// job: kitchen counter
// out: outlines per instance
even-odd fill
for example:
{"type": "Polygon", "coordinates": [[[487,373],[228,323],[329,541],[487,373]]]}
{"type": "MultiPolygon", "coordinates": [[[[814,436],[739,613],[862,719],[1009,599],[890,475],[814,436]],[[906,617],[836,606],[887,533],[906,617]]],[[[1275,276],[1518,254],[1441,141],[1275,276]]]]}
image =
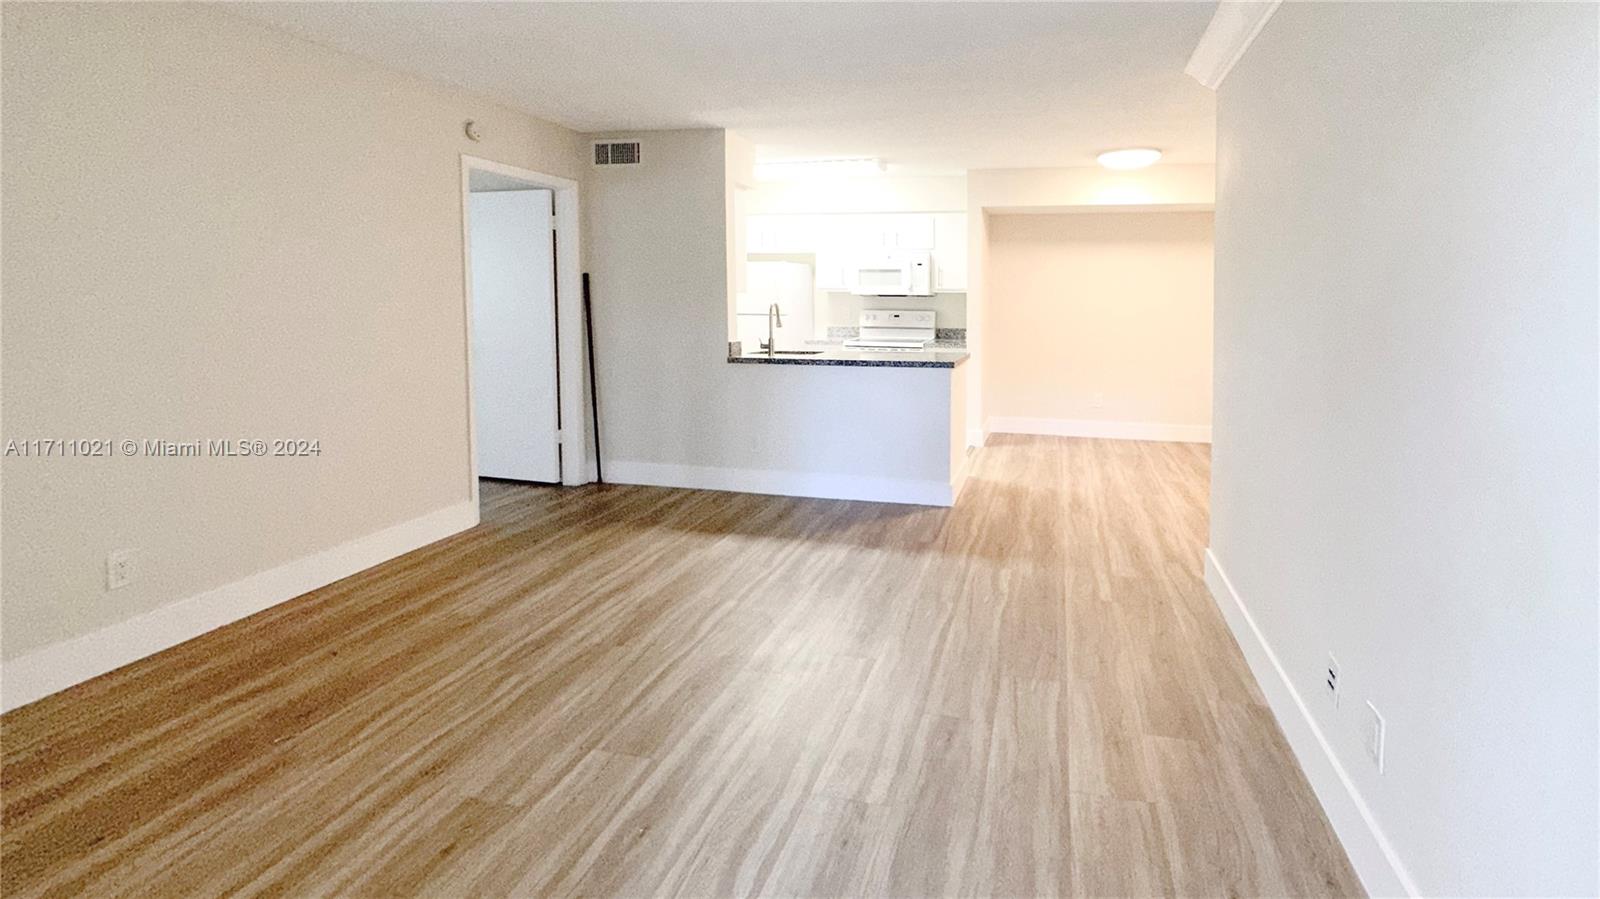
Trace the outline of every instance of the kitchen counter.
{"type": "Polygon", "coordinates": [[[818,347],[822,352],[807,354],[788,354],[780,353],[770,356],[764,351],[730,353],[729,363],[912,368],[955,368],[969,357],[967,349],[954,347],[937,347],[913,351],[880,351],[839,346],[818,347]]]}

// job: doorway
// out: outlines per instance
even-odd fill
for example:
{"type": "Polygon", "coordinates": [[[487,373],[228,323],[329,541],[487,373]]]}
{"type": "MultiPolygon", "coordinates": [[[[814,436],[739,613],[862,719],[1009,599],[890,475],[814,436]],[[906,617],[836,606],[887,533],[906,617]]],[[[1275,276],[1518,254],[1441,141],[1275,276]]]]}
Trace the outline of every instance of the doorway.
{"type": "Polygon", "coordinates": [[[577,182],[463,155],[462,180],[466,318],[467,398],[470,457],[470,491],[477,501],[479,477],[548,484],[578,484],[590,481],[582,394],[583,364],[577,242],[577,182]]]}

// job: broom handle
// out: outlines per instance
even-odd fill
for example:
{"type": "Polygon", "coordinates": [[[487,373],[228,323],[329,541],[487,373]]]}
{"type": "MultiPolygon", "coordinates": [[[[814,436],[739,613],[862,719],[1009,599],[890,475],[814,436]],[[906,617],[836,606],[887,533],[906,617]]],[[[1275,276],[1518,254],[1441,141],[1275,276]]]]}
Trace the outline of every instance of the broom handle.
{"type": "Polygon", "coordinates": [[[589,376],[591,399],[591,412],[594,424],[594,439],[597,482],[603,483],[603,476],[601,466],[600,439],[596,366],[589,273],[585,272],[582,276],[582,286],[589,369],[589,376]]]}

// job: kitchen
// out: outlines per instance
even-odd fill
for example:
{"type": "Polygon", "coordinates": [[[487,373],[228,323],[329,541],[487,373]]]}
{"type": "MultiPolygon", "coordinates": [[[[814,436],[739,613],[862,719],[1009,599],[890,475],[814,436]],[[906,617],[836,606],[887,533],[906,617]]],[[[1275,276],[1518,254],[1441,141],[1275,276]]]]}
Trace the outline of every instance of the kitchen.
{"type": "MultiPolygon", "coordinates": [[[[955,367],[966,359],[967,229],[963,178],[901,178],[880,174],[874,179],[879,199],[863,199],[852,185],[866,178],[821,178],[813,171],[777,184],[757,166],[758,186],[735,197],[744,225],[734,229],[734,254],[739,263],[734,336],[730,345],[729,362],[898,367],[955,367]],[[949,190],[928,190],[929,182],[949,190]]],[[[855,164],[882,167],[876,160],[834,161],[855,164]]]]}
{"type": "MultiPolygon", "coordinates": [[[[830,430],[857,460],[878,459],[889,477],[832,476],[806,479],[800,489],[807,494],[949,506],[965,484],[969,456],[968,351],[966,342],[967,240],[965,175],[895,175],[879,160],[830,160],[822,162],[740,165],[739,153],[729,153],[728,186],[731,215],[727,233],[730,288],[728,361],[749,372],[738,380],[755,395],[833,406],[830,430]],[[781,386],[754,370],[831,373],[826,385],[810,377],[781,386]]],[[[770,416],[773,401],[765,398],[751,414],[752,419],[770,416]]]]}

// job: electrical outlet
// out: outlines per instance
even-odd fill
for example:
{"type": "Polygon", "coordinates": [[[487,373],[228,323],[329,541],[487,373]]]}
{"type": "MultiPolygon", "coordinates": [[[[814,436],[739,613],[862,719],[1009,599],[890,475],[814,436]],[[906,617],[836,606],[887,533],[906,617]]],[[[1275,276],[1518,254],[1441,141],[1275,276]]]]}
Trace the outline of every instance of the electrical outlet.
{"type": "Polygon", "coordinates": [[[1384,773],[1384,757],[1386,725],[1384,719],[1373,704],[1368,700],[1366,707],[1368,714],[1366,745],[1366,751],[1380,775],[1384,773]]]}
{"type": "Polygon", "coordinates": [[[1338,707],[1340,703],[1340,666],[1331,652],[1328,656],[1325,677],[1325,683],[1334,707],[1338,707]]]}
{"type": "Polygon", "coordinates": [[[126,586],[132,582],[135,576],[135,552],[131,550],[117,550],[108,554],[106,561],[106,590],[115,590],[126,586]]]}

